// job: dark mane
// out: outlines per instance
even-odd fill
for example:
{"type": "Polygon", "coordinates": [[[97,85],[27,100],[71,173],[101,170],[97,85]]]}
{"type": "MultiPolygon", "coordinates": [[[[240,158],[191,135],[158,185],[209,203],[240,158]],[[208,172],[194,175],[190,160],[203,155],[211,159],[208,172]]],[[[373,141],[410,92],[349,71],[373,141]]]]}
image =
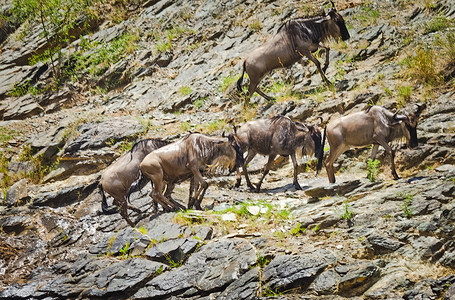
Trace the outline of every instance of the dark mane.
{"type": "Polygon", "coordinates": [[[135,153],[141,149],[145,148],[149,142],[152,142],[155,147],[156,148],[160,148],[168,144],[169,144],[169,142],[164,140],[158,139],[148,138],[146,139],[141,140],[137,142],[136,142],[128,152],[130,155],[130,160],[134,159],[133,158],[133,153],[135,153]]]}
{"type": "Polygon", "coordinates": [[[277,115],[270,118],[271,123],[275,123],[284,118],[285,119],[289,119],[288,117],[281,115],[277,115]]]}

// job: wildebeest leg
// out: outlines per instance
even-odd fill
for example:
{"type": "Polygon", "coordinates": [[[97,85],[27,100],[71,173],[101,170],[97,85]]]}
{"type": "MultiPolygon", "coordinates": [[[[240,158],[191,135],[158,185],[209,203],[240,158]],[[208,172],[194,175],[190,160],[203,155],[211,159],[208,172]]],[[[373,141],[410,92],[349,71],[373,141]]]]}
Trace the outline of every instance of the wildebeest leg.
{"type": "Polygon", "coordinates": [[[236,170],[236,181],[235,186],[236,188],[240,187],[241,183],[241,176],[240,167],[237,167],[236,170]]]}
{"type": "Polygon", "coordinates": [[[190,181],[189,197],[188,204],[188,209],[190,209],[194,207],[196,200],[197,199],[193,196],[195,192],[195,190],[199,189],[199,184],[197,187],[195,184],[194,177],[192,177],[190,181]]]}
{"type": "Polygon", "coordinates": [[[392,175],[396,181],[397,179],[398,181],[399,177],[396,171],[394,161],[395,154],[393,150],[388,144],[382,135],[378,135],[374,134],[373,137],[373,139],[379,143],[391,157],[391,163],[392,175]]]}
{"type": "Polygon", "coordinates": [[[268,174],[271,167],[273,163],[276,156],[277,155],[269,155],[268,161],[264,167],[263,175],[262,176],[259,182],[256,187],[256,192],[259,192],[262,184],[263,180],[267,174],[268,174]]]}
{"type": "Polygon", "coordinates": [[[374,144],[372,150],[370,157],[371,160],[375,160],[378,150],[379,146],[378,144],[374,144]]]}
{"type": "Polygon", "coordinates": [[[324,73],[324,75],[328,67],[329,63],[329,54],[330,48],[328,47],[326,47],[322,45],[320,45],[320,48],[325,50],[325,62],[323,67],[322,70],[324,73]]]}
{"type": "Polygon", "coordinates": [[[128,206],[125,198],[124,201],[118,201],[120,205],[120,213],[121,215],[125,220],[131,227],[134,227],[135,225],[128,216],[127,208],[128,206]]]}
{"type": "Polygon", "coordinates": [[[327,79],[324,72],[321,68],[320,62],[310,53],[312,52],[306,51],[304,54],[315,64],[322,78],[328,87],[329,87],[332,85],[330,81],[327,79]]]}
{"type": "Polygon", "coordinates": [[[261,96],[267,100],[268,101],[273,101],[274,99],[274,98],[267,95],[260,90],[259,87],[256,87],[255,91],[261,96]]]}
{"type": "Polygon", "coordinates": [[[165,192],[164,196],[173,207],[177,209],[183,210],[187,209],[186,208],[171,197],[171,194],[175,186],[175,182],[171,182],[167,184],[166,192],[165,192]]]}
{"type": "Polygon", "coordinates": [[[196,166],[189,164],[186,166],[192,171],[193,175],[194,182],[194,186],[197,187],[193,197],[195,202],[194,205],[200,209],[200,204],[205,193],[205,191],[208,187],[208,183],[203,179],[201,172],[200,174],[199,166],[196,166]]]}
{"type": "Polygon", "coordinates": [[[204,188],[203,186],[201,192],[200,191],[200,196],[198,198],[195,202],[194,207],[195,205],[195,209],[200,210],[202,210],[201,203],[204,197],[206,191],[208,187],[208,183],[207,186],[204,188]]]}
{"type": "Polygon", "coordinates": [[[339,145],[338,147],[334,146],[333,148],[331,144],[329,153],[326,159],[326,163],[325,164],[328,177],[330,183],[335,183],[335,178],[333,166],[334,161],[344,152],[349,148],[343,145],[339,145]]]}
{"type": "Polygon", "coordinates": [[[247,183],[247,186],[251,189],[255,189],[250,180],[248,174],[247,167],[250,161],[254,158],[256,154],[257,153],[250,149],[249,148],[247,156],[244,161],[244,163],[242,167],[242,172],[244,176],[247,183]]]}
{"type": "Polygon", "coordinates": [[[294,169],[294,175],[293,184],[297,190],[301,190],[302,189],[299,183],[298,184],[297,176],[298,168],[295,152],[290,155],[291,157],[294,169]]]}

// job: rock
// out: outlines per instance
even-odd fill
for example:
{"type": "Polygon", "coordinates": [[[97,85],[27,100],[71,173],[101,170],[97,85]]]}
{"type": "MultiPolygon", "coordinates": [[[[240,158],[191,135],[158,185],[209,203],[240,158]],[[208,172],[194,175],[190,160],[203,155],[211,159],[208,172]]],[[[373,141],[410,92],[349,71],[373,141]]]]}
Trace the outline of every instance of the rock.
{"type": "Polygon", "coordinates": [[[178,264],[184,262],[197,248],[200,244],[199,240],[193,239],[187,239],[179,239],[169,240],[158,244],[150,248],[145,254],[150,259],[168,264],[178,264]]]}
{"type": "Polygon", "coordinates": [[[310,290],[314,290],[315,291],[317,295],[328,295],[335,294],[336,291],[341,278],[341,276],[336,272],[332,269],[330,269],[321,273],[314,281],[310,286],[310,290]]]}
{"type": "Polygon", "coordinates": [[[128,118],[113,118],[104,122],[94,123],[86,123],[78,127],[79,136],[68,144],[64,149],[64,157],[80,156],[81,150],[91,149],[95,149],[107,146],[107,142],[115,143],[130,137],[134,136],[139,133],[144,129],[144,125],[140,123],[137,119],[126,117],[128,118]]]}
{"type": "Polygon", "coordinates": [[[193,254],[184,265],[179,268],[155,277],[136,293],[132,297],[133,299],[154,298],[164,298],[173,295],[182,295],[189,297],[199,294],[203,294],[212,293],[216,291],[222,291],[228,286],[248,271],[250,266],[256,264],[256,256],[255,251],[251,244],[245,240],[239,239],[230,239],[210,243],[200,248],[199,251],[193,254]]]}
{"type": "Polygon", "coordinates": [[[28,188],[27,179],[21,179],[12,185],[8,190],[6,194],[6,204],[8,207],[21,205],[30,200],[30,197],[28,193],[29,192],[28,188]]]}
{"type": "Polygon", "coordinates": [[[0,218],[0,228],[6,233],[10,233],[8,234],[15,233],[13,234],[19,235],[20,234],[30,226],[29,222],[29,218],[25,215],[18,215],[16,216],[12,216],[0,218]]]}
{"type": "Polygon", "coordinates": [[[325,269],[329,264],[333,264],[337,259],[328,251],[324,250],[319,250],[309,254],[300,256],[296,255],[284,255],[275,257],[264,269],[262,279],[264,283],[264,287],[273,291],[281,291],[298,287],[307,288],[321,271],[325,269]]]}
{"type": "Polygon", "coordinates": [[[372,247],[374,254],[381,254],[388,253],[394,251],[395,251],[405,244],[397,240],[385,237],[375,233],[374,233],[370,235],[369,235],[366,240],[371,247],[372,247]]]}
{"type": "Polygon", "coordinates": [[[152,276],[164,270],[166,266],[160,263],[155,262],[140,258],[134,258],[112,264],[84,278],[74,285],[70,282],[67,284],[56,281],[52,281],[40,287],[38,291],[50,293],[51,292],[62,297],[66,297],[79,294],[83,297],[102,297],[110,295],[113,296],[119,293],[123,293],[129,289],[137,285],[145,282],[152,276]]]}
{"type": "Polygon", "coordinates": [[[220,294],[215,298],[222,300],[238,300],[257,299],[257,295],[259,287],[259,283],[260,269],[256,267],[250,270],[244,274],[238,279],[232,283],[220,294]]]}
{"type": "Polygon", "coordinates": [[[333,196],[337,195],[342,196],[356,189],[362,184],[362,180],[352,180],[354,181],[349,181],[328,185],[324,185],[318,186],[305,190],[305,194],[311,197],[316,198],[321,198],[329,196],[333,196]]]}
{"type": "Polygon", "coordinates": [[[345,297],[353,297],[361,295],[376,282],[379,280],[381,272],[380,268],[373,264],[369,262],[361,262],[348,266],[349,271],[344,275],[342,277],[340,281],[338,290],[339,294],[345,297]]]}
{"type": "Polygon", "coordinates": [[[65,181],[63,185],[61,181],[45,187],[40,190],[39,189],[33,197],[32,195],[33,206],[49,206],[54,208],[67,206],[75,203],[88,196],[96,188],[98,183],[95,181],[93,176],[91,177],[78,178],[78,176],[75,176],[65,181]]]}
{"type": "Polygon", "coordinates": [[[434,237],[430,236],[424,237],[426,236],[421,236],[411,242],[413,247],[417,252],[418,256],[422,259],[429,259],[442,247],[443,243],[438,239],[434,237]]]}

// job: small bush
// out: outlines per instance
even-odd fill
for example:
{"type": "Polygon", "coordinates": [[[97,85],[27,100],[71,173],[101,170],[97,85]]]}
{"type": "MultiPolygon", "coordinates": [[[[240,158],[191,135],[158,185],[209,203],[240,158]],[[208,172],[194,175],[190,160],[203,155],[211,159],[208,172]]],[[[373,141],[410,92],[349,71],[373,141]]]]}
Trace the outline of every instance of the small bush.
{"type": "Polygon", "coordinates": [[[449,27],[452,25],[453,21],[450,20],[443,16],[437,16],[428,22],[425,26],[424,34],[440,31],[449,27]]]}
{"type": "Polygon", "coordinates": [[[367,177],[371,182],[375,182],[377,179],[378,174],[379,176],[380,171],[378,167],[380,162],[378,161],[380,160],[374,160],[368,159],[367,166],[367,177]]]}
{"type": "Polygon", "coordinates": [[[345,220],[351,220],[353,216],[353,212],[352,208],[349,204],[348,202],[344,202],[343,207],[343,213],[340,217],[345,220]]]}
{"type": "Polygon", "coordinates": [[[441,47],[442,47],[443,51],[441,56],[444,58],[447,65],[455,65],[455,32],[450,32],[443,38],[438,38],[435,44],[441,47]]]}
{"type": "Polygon", "coordinates": [[[193,92],[191,88],[187,86],[183,86],[185,87],[181,87],[179,90],[179,92],[182,96],[186,96],[189,95],[193,92]]]}
{"type": "Polygon", "coordinates": [[[416,55],[408,57],[401,62],[403,66],[407,69],[407,77],[421,83],[424,83],[430,85],[436,85],[440,83],[441,79],[437,72],[436,63],[436,55],[435,51],[427,47],[419,46],[416,50],[416,55]]]}
{"type": "Polygon", "coordinates": [[[411,218],[413,215],[413,210],[412,206],[413,194],[408,194],[401,205],[401,207],[403,211],[403,215],[407,218],[411,218]]]}

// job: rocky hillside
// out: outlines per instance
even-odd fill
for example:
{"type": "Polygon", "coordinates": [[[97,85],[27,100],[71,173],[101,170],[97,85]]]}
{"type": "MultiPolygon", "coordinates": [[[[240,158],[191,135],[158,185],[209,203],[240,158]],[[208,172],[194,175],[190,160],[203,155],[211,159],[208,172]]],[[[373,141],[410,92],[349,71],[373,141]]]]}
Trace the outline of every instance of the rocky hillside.
{"type": "MultiPolygon", "coordinates": [[[[327,89],[311,61],[273,72],[261,81],[262,89],[277,99],[269,103],[255,93],[249,107],[244,107],[242,97],[237,94],[235,84],[241,73],[243,57],[274,35],[283,22],[293,17],[317,15],[331,6],[328,2],[305,1],[197,0],[114,1],[93,6],[89,13],[78,17],[67,38],[56,44],[39,23],[19,18],[13,1],[3,0],[0,18],[0,172],[0,299],[262,299],[354,298],[453,299],[455,295],[455,128],[455,1],[335,1],[346,22],[352,39],[345,42],[332,41],[327,76],[335,85],[327,89]],[[245,187],[234,188],[235,174],[222,173],[212,176],[202,205],[205,210],[152,214],[147,188],[133,196],[132,204],[143,211],[142,216],[131,212],[130,217],[139,223],[132,229],[118,214],[103,215],[97,185],[103,170],[141,138],[160,138],[174,141],[190,130],[219,135],[249,120],[265,118],[279,114],[314,124],[322,117],[324,123],[376,103],[394,111],[409,111],[426,102],[418,127],[419,147],[409,150],[399,140],[394,146],[400,180],[392,180],[389,158],[381,148],[378,155],[379,165],[367,164],[370,148],[349,150],[336,160],[337,184],[329,184],[325,170],[316,176],[311,158],[300,159],[299,181],[304,190],[296,190],[292,184],[292,166],[286,158],[279,158],[257,194],[245,187]],[[52,61],[45,57],[48,49],[57,49],[52,61]]],[[[266,158],[258,156],[249,165],[253,182],[257,182],[266,158]]],[[[178,184],[172,197],[186,205],[189,182],[178,184]]]]}

